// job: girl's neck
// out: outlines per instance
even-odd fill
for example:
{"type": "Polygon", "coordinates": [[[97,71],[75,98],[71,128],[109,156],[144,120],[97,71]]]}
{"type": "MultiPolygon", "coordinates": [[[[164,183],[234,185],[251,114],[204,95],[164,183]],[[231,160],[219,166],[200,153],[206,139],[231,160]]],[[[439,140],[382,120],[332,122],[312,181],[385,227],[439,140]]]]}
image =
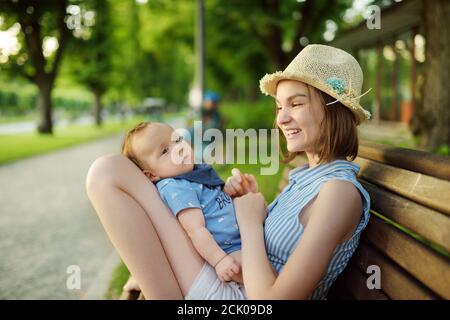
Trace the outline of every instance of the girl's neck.
{"type": "Polygon", "coordinates": [[[305,152],[308,159],[309,164],[309,168],[311,168],[315,167],[319,165],[319,157],[317,153],[315,153],[305,152]]]}
{"type": "MultiPolygon", "coordinates": [[[[305,152],[306,155],[308,159],[309,164],[309,168],[313,168],[319,165],[319,155],[316,153],[305,152]]],[[[339,159],[344,160],[346,160],[343,158],[337,158],[330,161],[331,162],[339,159]]]]}

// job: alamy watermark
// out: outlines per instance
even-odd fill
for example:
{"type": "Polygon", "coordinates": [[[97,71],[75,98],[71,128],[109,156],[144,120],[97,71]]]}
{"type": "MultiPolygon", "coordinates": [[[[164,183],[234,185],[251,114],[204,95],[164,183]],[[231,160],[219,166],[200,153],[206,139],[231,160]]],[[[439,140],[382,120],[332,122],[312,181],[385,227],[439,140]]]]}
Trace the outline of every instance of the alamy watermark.
{"type": "MultiPolygon", "coordinates": [[[[224,134],[221,130],[214,128],[203,130],[202,121],[195,121],[193,130],[181,129],[176,129],[173,140],[176,140],[175,134],[181,136],[192,143],[195,159],[195,163],[220,164],[262,164],[260,171],[260,175],[272,175],[278,173],[280,156],[279,153],[279,129],[248,129],[244,131],[243,129],[226,129],[224,134]]],[[[176,152],[171,153],[172,161],[178,164],[184,162],[184,155],[182,156],[176,152]]]]}
{"type": "Polygon", "coordinates": [[[66,268],[66,273],[70,275],[66,278],[66,288],[69,290],[80,290],[81,288],[81,268],[77,265],[71,265],[66,268]]]}
{"type": "Polygon", "coordinates": [[[366,273],[371,275],[367,278],[366,283],[366,285],[369,290],[377,289],[381,289],[381,270],[379,266],[377,265],[369,265],[367,268],[366,273]]]}
{"type": "Polygon", "coordinates": [[[377,29],[381,29],[381,8],[376,5],[372,5],[367,8],[366,19],[366,25],[369,30],[377,29]]]}

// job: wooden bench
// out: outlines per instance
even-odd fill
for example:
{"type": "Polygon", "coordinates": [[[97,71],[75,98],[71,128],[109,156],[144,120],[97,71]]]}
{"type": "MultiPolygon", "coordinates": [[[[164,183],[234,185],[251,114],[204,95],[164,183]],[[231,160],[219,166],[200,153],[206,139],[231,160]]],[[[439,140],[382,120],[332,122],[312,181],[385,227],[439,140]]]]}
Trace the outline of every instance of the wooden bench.
{"type": "MultiPolygon", "coordinates": [[[[429,153],[365,142],[361,142],[358,155],[354,162],[361,167],[358,179],[371,195],[371,220],[362,235],[360,245],[346,268],[333,285],[328,296],[329,299],[450,299],[450,158],[429,153]],[[381,289],[368,289],[367,280],[372,273],[367,273],[367,268],[372,265],[380,267],[381,289]]],[[[293,168],[308,162],[305,157],[297,157],[286,167],[279,185],[280,191],[287,185],[288,172],[293,168]]],[[[144,298],[138,292],[124,293],[121,298],[126,299],[144,298]]]]}

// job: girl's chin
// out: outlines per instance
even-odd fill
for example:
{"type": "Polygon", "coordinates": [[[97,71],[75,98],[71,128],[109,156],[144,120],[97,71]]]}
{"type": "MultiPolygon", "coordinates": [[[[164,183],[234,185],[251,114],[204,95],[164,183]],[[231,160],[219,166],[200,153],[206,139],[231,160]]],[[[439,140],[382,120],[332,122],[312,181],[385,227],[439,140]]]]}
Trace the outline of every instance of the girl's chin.
{"type": "Polygon", "coordinates": [[[290,145],[287,145],[287,150],[292,153],[299,152],[300,152],[304,151],[304,147],[302,145],[298,144],[294,144],[290,145]]]}

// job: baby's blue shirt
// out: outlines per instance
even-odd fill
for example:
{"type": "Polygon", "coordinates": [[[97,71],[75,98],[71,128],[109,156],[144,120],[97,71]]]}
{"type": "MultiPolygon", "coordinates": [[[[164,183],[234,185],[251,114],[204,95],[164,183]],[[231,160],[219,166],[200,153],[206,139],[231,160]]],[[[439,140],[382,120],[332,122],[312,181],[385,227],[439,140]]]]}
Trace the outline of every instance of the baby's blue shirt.
{"type": "Polygon", "coordinates": [[[189,208],[199,208],[203,213],[205,221],[205,227],[212,235],[219,246],[228,254],[241,249],[241,243],[239,229],[237,224],[233,202],[229,195],[222,191],[220,186],[212,187],[184,179],[165,178],[157,183],[157,188],[163,200],[171,210],[175,216],[184,209],[189,208]]]}

